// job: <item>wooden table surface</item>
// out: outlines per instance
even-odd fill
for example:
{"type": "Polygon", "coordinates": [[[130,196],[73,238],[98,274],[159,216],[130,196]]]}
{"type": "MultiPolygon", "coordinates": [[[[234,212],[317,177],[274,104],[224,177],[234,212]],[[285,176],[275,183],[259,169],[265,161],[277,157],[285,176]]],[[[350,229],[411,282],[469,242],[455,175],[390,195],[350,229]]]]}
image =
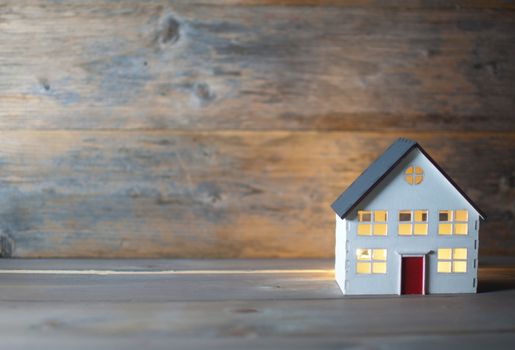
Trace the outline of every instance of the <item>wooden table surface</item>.
{"type": "Polygon", "coordinates": [[[515,264],[507,265],[493,264],[479,266],[479,293],[475,295],[434,295],[422,297],[343,297],[333,279],[332,261],[328,260],[28,260],[0,259],[0,336],[6,349],[142,349],[238,349],[276,348],[287,349],[435,349],[447,348],[490,349],[515,347],[515,264]]]}

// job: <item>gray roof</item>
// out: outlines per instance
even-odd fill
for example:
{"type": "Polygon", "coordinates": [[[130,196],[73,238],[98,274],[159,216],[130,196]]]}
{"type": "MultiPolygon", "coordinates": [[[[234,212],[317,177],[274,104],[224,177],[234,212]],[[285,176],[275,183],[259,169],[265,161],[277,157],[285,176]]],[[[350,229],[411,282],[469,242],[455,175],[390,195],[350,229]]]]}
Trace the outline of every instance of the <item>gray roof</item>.
{"type": "Polygon", "coordinates": [[[484,214],[458,186],[415,141],[403,138],[399,138],[386,149],[384,153],[373,162],[332,204],[331,206],[334,211],[339,217],[343,218],[372,190],[413,148],[417,147],[464,197],[478,212],[483,219],[487,218],[484,214]]]}

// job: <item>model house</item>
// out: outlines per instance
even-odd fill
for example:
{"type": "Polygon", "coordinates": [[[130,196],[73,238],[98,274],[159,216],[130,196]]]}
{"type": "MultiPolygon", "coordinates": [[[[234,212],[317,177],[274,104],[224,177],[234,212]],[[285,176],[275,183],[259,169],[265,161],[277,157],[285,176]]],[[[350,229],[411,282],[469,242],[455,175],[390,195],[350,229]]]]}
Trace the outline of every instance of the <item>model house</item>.
{"type": "Polygon", "coordinates": [[[416,142],[401,138],[396,141],[359,176],[332,204],[336,217],[336,230],[335,271],[336,279],[343,293],[351,295],[366,294],[404,294],[475,293],[477,286],[478,247],[479,220],[486,217],[471,200],[416,142]]]}

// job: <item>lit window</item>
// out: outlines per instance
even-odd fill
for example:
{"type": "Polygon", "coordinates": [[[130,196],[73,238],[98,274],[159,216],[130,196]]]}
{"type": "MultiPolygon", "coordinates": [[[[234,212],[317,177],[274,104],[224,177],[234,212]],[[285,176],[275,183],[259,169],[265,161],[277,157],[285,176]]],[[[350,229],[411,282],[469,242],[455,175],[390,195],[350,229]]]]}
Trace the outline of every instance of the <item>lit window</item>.
{"type": "Polygon", "coordinates": [[[428,217],[428,210],[414,210],[413,212],[410,210],[400,210],[398,220],[399,221],[398,228],[398,234],[402,236],[419,235],[427,235],[428,229],[427,223],[428,217]]]}
{"type": "Polygon", "coordinates": [[[439,248],[437,252],[437,271],[440,273],[463,273],[467,272],[467,248],[439,248]]]}
{"type": "Polygon", "coordinates": [[[415,210],[414,215],[414,235],[427,235],[428,231],[428,227],[427,220],[428,217],[427,210],[415,210]]]}
{"type": "Polygon", "coordinates": [[[438,234],[441,235],[468,235],[468,214],[467,210],[440,210],[439,215],[438,234]]]}
{"type": "Polygon", "coordinates": [[[404,177],[406,182],[411,185],[416,185],[421,183],[423,179],[423,171],[421,167],[417,166],[410,166],[405,170],[404,175],[404,177]]]}
{"type": "Polygon", "coordinates": [[[411,211],[407,211],[405,210],[403,211],[399,211],[398,222],[399,220],[398,229],[398,234],[401,235],[411,235],[412,233],[412,226],[411,222],[412,220],[412,216],[411,211]]]}
{"type": "Polygon", "coordinates": [[[387,253],[386,249],[357,249],[356,252],[356,272],[359,274],[382,274],[386,273],[386,263],[387,253]]]}
{"type": "Polygon", "coordinates": [[[357,234],[361,236],[369,236],[373,235],[378,236],[387,236],[387,211],[383,210],[359,210],[358,213],[358,223],[357,234]]]}

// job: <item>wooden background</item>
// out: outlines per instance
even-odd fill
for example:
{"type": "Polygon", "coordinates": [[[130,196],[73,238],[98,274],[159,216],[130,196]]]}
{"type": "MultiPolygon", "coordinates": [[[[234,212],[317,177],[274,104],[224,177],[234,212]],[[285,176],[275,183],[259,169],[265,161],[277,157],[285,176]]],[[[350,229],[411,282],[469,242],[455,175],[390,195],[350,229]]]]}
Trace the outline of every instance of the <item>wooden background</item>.
{"type": "Polygon", "coordinates": [[[504,1],[310,1],[306,0],[200,1],[38,1],[10,0],[0,3],[0,243],[3,257],[330,257],[333,253],[334,215],[328,205],[383,149],[399,136],[416,139],[488,214],[489,220],[481,226],[481,254],[509,255],[515,252],[515,3],[504,1]]]}

